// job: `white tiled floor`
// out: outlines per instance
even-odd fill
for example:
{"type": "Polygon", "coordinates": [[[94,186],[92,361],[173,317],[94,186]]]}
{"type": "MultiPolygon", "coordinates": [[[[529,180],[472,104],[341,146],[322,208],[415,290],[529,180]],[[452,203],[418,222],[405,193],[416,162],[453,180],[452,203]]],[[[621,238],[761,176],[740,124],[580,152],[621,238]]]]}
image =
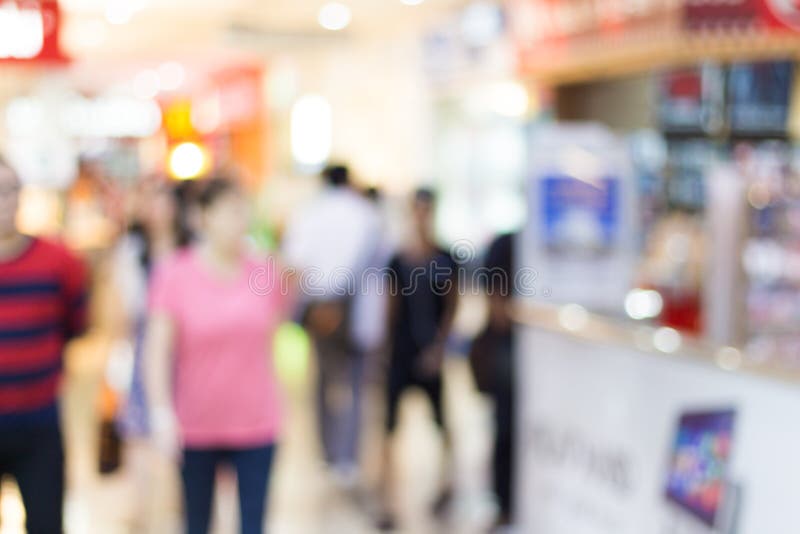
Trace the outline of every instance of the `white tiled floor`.
{"type": "MultiPolygon", "coordinates": [[[[119,474],[100,477],[94,469],[96,424],[93,405],[106,345],[102,339],[93,339],[76,348],[69,360],[64,412],[69,459],[69,491],[66,504],[67,534],[126,534],[134,532],[169,534],[180,532],[181,519],[175,468],[156,456],[129,460],[119,474]],[[136,502],[145,507],[136,523],[136,502]]],[[[403,407],[398,456],[401,472],[397,491],[403,531],[418,534],[441,532],[484,532],[494,511],[486,487],[490,421],[488,404],[472,391],[466,362],[452,359],[447,368],[447,406],[454,447],[454,472],[457,494],[451,519],[446,523],[436,523],[427,514],[428,504],[434,495],[442,461],[440,443],[423,396],[411,394],[403,407]]],[[[363,447],[365,489],[360,496],[348,495],[336,490],[320,464],[314,426],[311,380],[307,380],[289,390],[289,424],[280,448],[273,481],[269,525],[272,534],[357,534],[374,532],[369,511],[372,503],[380,448],[381,395],[376,388],[372,389],[366,402],[366,423],[363,447]]],[[[215,510],[216,534],[228,534],[237,532],[234,480],[223,474],[220,479],[215,510]]],[[[23,507],[8,481],[4,486],[0,510],[3,520],[0,534],[17,534],[22,532],[23,507]]]]}

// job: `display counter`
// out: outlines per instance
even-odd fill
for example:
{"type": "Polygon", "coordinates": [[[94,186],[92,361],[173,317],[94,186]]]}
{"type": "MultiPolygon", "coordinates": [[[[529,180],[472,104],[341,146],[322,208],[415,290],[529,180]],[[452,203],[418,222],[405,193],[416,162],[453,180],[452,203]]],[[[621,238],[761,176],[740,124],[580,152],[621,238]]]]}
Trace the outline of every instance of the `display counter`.
{"type": "Polygon", "coordinates": [[[800,405],[800,373],[774,367],[769,360],[733,347],[719,347],[686,337],[673,330],[595,315],[576,305],[556,306],[526,301],[513,306],[513,316],[518,325],[519,434],[517,512],[521,531],[531,534],[780,534],[800,531],[800,516],[796,512],[800,483],[800,405]]]}

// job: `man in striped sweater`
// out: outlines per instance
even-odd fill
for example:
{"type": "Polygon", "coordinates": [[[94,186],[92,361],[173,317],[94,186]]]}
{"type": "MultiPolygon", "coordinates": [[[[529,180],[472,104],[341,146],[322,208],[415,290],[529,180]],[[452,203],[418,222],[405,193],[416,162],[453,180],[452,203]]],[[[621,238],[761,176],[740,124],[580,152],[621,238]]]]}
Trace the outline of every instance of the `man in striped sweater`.
{"type": "Polygon", "coordinates": [[[63,247],[48,241],[23,235],[16,229],[15,222],[19,202],[20,182],[14,170],[0,158],[0,476],[12,475],[18,483],[27,513],[27,530],[29,534],[60,534],[62,530],[62,510],[64,486],[64,458],[58,411],[58,396],[64,346],[72,338],[80,334],[85,326],[86,314],[86,276],[83,264],[63,247]]]}

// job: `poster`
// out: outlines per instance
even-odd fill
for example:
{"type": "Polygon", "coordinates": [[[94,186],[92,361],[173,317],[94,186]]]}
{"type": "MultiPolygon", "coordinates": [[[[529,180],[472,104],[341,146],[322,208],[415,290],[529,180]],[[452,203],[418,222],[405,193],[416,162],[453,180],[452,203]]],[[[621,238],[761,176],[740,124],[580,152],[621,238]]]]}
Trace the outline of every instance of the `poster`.
{"type": "Polygon", "coordinates": [[[606,126],[593,123],[562,123],[538,126],[531,134],[527,188],[527,219],[523,228],[520,264],[536,272],[536,297],[550,302],[577,303],[594,310],[621,311],[625,296],[630,289],[638,259],[638,229],[641,222],[637,205],[637,186],[626,143],[606,126]]]}
{"type": "Polygon", "coordinates": [[[541,198],[542,202],[541,211],[543,219],[543,240],[548,251],[553,254],[576,255],[600,255],[610,252],[614,244],[619,222],[619,180],[615,177],[603,177],[590,182],[584,181],[565,175],[546,176],[540,183],[542,190],[541,198]]]}

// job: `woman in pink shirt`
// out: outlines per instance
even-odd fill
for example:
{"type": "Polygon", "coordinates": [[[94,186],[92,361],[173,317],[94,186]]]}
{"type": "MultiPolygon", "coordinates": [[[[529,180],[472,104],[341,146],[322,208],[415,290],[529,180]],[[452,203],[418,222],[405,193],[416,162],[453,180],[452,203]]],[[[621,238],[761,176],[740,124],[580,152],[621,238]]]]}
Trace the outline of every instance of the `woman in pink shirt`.
{"type": "Polygon", "coordinates": [[[280,429],[280,396],[272,364],[271,347],[274,330],[283,317],[285,306],[275,263],[251,260],[245,253],[243,240],[247,227],[247,205],[239,188],[232,181],[216,178],[208,181],[198,199],[202,221],[202,238],[196,246],[176,255],[157,267],[150,287],[147,376],[152,410],[152,432],[157,446],[169,454],[180,455],[188,534],[205,534],[209,531],[216,467],[222,463],[231,463],[237,472],[242,534],[262,533],[268,484],[275,445],[280,429]]]}

